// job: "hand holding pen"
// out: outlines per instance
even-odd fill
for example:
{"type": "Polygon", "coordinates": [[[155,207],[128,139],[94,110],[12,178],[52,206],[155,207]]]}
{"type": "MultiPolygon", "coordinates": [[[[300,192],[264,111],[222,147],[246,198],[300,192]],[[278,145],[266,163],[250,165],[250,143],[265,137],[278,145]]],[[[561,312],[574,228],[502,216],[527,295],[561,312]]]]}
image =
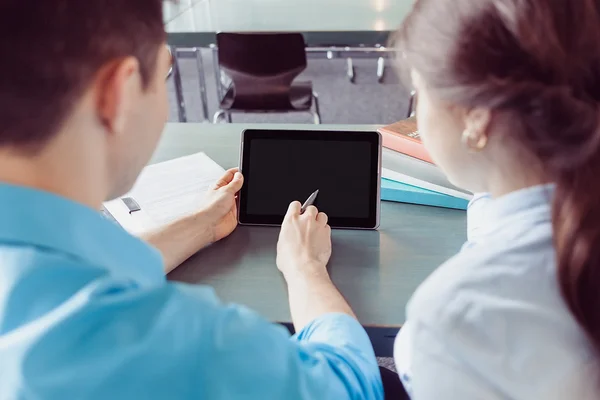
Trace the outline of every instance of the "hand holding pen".
{"type": "Polygon", "coordinates": [[[311,207],[314,203],[319,192],[317,189],[302,206],[298,201],[291,203],[284,219],[278,244],[277,265],[286,278],[308,273],[312,276],[327,276],[326,266],[331,255],[331,229],[328,224],[328,216],[324,213],[319,213],[315,207],[311,207]]]}

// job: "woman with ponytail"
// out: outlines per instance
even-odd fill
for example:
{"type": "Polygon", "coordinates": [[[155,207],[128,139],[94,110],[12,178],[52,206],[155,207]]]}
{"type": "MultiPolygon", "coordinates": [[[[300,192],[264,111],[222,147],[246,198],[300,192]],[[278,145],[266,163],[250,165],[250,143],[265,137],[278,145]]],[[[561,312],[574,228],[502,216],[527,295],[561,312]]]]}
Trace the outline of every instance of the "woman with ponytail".
{"type": "Polygon", "coordinates": [[[481,228],[457,256],[438,269],[419,289],[407,307],[407,322],[396,339],[395,357],[402,382],[412,399],[577,399],[600,399],[600,0],[418,0],[395,38],[401,65],[418,95],[418,119],[423,140],[434,160],[454,184],[475,192],[487,192],[480,217],[481,228]]]}

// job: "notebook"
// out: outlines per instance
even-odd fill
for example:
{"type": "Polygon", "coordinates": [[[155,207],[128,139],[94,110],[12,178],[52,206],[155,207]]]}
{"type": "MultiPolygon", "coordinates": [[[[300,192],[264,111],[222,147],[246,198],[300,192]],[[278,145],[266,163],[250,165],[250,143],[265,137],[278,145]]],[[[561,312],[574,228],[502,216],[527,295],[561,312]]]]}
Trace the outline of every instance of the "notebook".
{"type": "Polygon", "coordinates": [[[151,231],[198,210],[207,191],[224,173],[224,169],[203,152],[192,155],[152,165],[145,168],[131,191],[118,199],[104,203],[105,210],[125,229],[134,234],[140,234],[151,231]],[[140,210],[132,212],[131,201],[140,210]]]}
{"type": "Polygon", "coordinates": [[[416,118],[409,118],[384,127],[379,129],[382,136],[383,146],[387,148],[422,160],[430,163],[434,163],[422,142],[417,127],[417,122],[416,118]]]}
{"type": "Polygon", "coordinates": [[[401,183],[386,179],[382,179],[381,190],[381,197],[382,201],[387,201],[407,203],[440,207],[453,209],[466,210],[468,205],[469,201],[464,199],[446,195],[436,192],[401,183]]]}

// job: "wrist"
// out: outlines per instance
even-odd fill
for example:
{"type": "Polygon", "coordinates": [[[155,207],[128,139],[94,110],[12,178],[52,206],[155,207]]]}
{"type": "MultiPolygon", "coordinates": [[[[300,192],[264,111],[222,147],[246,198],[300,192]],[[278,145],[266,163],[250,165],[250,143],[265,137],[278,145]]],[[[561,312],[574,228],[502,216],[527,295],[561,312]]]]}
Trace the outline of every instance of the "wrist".
{"type": "Polygon", "coordinates": [[[216,241],[216,237],[215,228],[216,225],[210,213],[205,210],[201,210],[192,215],[192,218],[196,227],[197,232],[202,232],[202,236],[204,237],[206,242],[203,247],[207,246],[216,241]]]}
{"type": "Polygon", "coordinates": [[[288,269],[282,272],[285,280],[289,285],[293,283],[302,283],[331,282],[329,274],[325,265],[317,262],[308,262],[297,265],[293,268],[288,269]]]}

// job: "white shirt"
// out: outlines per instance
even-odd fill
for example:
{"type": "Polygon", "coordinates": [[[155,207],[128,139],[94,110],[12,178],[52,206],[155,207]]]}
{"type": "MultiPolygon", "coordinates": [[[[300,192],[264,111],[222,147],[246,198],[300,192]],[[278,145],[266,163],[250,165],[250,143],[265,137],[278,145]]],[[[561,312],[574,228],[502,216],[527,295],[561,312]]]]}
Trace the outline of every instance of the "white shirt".
{"type": "Polygon", "coordinates": [[[460,253],[436,270],[416,292],[407,307],[407,321],[396,340],[395,357],[400,377],[413,400],[436,399],[538,399],[543,400],[566,399],[600,399],[600,362],[595,358],[592,346],[566,306],[558,285],[552,234],[551,209],[553,186],[541,186],[519,191],[493,200],[477,196],[469,211],[469,224],[480,223],[479,229],[469,228],[469,241],[460,253]]]}

